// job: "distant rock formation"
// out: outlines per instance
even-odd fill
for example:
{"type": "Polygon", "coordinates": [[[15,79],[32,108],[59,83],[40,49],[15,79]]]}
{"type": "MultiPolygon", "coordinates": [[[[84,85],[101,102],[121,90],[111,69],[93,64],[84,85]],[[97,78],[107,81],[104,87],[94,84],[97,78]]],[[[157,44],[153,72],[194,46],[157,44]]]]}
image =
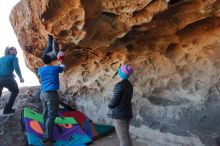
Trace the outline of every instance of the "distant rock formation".
{"type": "Polygon", "coordinates": [[[43,65],[41,59],[42,51],[47,45],[47,35],[50,34],[54,36],[59,43],[61,48],[66,54],[64,61],[67,67],[61,78],[62,82],[62,91],[65,95],[64,99],[75,103],[78,107],[93,118],[93,120],[111,122],[106,116],[108,110],[107,104],[110,99],[112,94],[113,86],[118,80],[117,78],[111,79],[120,64],[129,64],[133,66],[134,72],[130,79],[134,86],[134,93],[133,102],[134,117],[132,123],[132,133],[138,135],[138,140],[145,141],[147,145],[160,146],[169,145],[175,146],[179,145],[200,146],[205,145],[209,146],[215,144],[215,137],[220,134],[220,23],[220,0],[214,0],[103,0],[40,0],[36,1],[22,0],[11,10],[10,20],[24,54],[27,65],[34,73],[38,67],[43,65]]]}

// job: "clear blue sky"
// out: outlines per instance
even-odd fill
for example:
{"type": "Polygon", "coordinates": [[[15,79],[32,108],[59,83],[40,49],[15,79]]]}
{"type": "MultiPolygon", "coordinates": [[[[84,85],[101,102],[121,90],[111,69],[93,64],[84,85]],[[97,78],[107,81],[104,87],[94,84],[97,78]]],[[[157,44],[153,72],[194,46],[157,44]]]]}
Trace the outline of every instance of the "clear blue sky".
{"type": "Polygon", "coordinates": [[[2,57],[4,55],[4,51],[6,46],[14,46],[17,48],[18,52],[17,58],[18,57],[21,70],[25,82],[21,84],[18,77],[16,77],[16,79],[20,87],[23,86],[32,86],[39,85],[39,83],[36,77],[26,66],[24,60],[22,51],[20,47],[13,29],[10,23],[9,18],[10,12],[13,7],[20,1],[18,0],[3,0],[2,2],[1,0],[0,11],[0,57],[2,57]]]}

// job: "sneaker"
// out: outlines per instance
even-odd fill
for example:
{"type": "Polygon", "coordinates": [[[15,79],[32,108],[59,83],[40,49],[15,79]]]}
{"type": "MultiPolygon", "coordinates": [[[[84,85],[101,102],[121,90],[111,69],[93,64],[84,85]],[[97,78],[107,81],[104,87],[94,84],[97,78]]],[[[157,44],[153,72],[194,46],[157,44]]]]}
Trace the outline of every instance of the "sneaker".
{"type": "Polygon", "coordinates": [[[43,146],[52,146],[51,142],[44,139],[41,139],[41,143],[43,146]],[[50,144],[51,145],[49,145],[49,144],[50,144]]]}
{"type": "Polygon", "coordinates": [[[53,146],[53,142],[54,143],[56,142],[54,141],[47,140],[43,138],[42,140],[41,138],[41,144],[43,144],[45,146],[53,146]]]}
{"type": "Polygon", "coordinates": [[[15,109],[5,110],[4,108],[3,113],[4,114],[10,114],[15,112],[15,109]]]}

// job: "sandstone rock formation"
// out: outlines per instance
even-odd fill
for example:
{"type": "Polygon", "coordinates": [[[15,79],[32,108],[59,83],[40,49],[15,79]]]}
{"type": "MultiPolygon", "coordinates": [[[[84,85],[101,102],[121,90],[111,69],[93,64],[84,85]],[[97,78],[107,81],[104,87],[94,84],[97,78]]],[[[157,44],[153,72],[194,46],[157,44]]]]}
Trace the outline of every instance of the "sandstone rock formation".
{"type": "Polygon", "coordinates": [[[27,66],[34,72],[42,63],[40,58],[43,50],[47,45],[47,35],[50,34],[54,36],[59,43],[62,50],[66,52],[65,63],[67,67],[62,77],[62,83],[63,99],[71,103],[75,103],[78,108],[91,115],[94,120],[101,122],[111,122],[106,116],[107,110],[107,104],[111,97],[113,86],[118,80],[117,78],[111,79],[120,64],[131,64],[134,68],[134,72],[130,79],[134,86],[134,96],[133,101],[134,117],[131,124],[133,133],[137,135],[137,140],[144,141],[146,144],[155,146],[170,145],[176,146],[181,145],[199,146],[204,145],[215,145],[215,137],[219,136],[220,110],[220,17],[220,0],[214,0],[99,0],[41,0],[37,1],[25,0],[21,0],[13,9],[10,16],[10,20],[22,49],[23,49],[27,66]]]}

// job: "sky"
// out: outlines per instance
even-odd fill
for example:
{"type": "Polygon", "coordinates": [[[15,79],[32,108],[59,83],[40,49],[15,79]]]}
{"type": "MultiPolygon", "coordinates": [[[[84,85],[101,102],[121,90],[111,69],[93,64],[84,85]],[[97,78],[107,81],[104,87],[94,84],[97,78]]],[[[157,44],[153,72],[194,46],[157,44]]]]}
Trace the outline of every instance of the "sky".
{"type": "Polygon", "coordinates": [[[32,86],[39,85],[38,79],[37,79],[36,75],[27,68],[25,64],[23,55],[22,50],[19,45],[18,40],[10,23],[9,18],[10,13],[12,8],[20,1],[18,0],[3,0],[2,2],[1,0],[0,11],[0,56],[1,58],[4,54],[4,49],[5,51],[6,46],[12,46],[16,47],[18,52],[17,56],[18,58],[21,71],[23,77],[25,82],[24,83],[20,83],[19,79],[16,73],[15,72],[16,78],[16,80],[19,86],[19,87],[26,86],[32,86]]]}

